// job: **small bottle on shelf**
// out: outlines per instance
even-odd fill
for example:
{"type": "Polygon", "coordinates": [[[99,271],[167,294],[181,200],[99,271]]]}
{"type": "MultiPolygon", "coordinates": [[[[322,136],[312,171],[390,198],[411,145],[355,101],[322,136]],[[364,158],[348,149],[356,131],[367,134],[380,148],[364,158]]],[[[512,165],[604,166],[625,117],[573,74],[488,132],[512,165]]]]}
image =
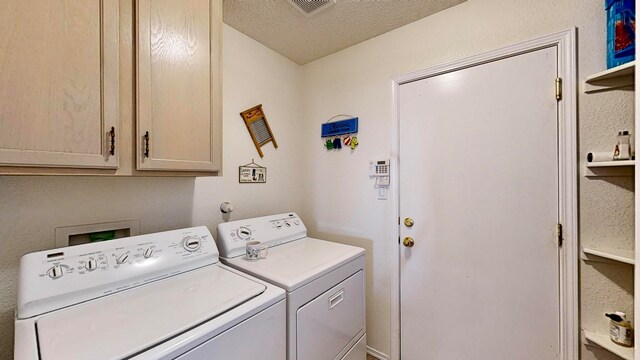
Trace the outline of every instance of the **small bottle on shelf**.
{"type": "Polygon", "coordinates": [[[630,135],[627,130],[618,132],[617,141],[618,139],[615,149],[613,158],[616,160],[627,160],[631,159],[630,135]]]}

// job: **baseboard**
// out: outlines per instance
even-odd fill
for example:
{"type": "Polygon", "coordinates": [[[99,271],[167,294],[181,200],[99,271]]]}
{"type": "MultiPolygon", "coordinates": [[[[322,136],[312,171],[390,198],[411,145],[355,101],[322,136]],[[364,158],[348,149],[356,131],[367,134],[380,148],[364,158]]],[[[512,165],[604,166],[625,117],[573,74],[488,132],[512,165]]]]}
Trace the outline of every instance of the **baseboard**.
{"type": "Polygon", "coordinates": [[[367,346],[367,354],[368,354],[380,360],[389,360],[390,358],[389,356],[369,346],[367,346]]]}

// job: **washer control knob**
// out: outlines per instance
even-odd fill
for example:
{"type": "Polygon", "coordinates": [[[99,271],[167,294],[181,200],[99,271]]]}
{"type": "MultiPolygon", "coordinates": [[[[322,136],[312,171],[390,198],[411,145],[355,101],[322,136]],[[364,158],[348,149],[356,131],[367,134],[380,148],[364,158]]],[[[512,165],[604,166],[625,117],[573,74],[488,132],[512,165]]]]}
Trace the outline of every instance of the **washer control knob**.
{"type": "Polygon", "coordinates": [[[147,259],[152,257],[154,253],[154,249],[152,248],[148,248],[144,251],[143,256],[143,257],[147,259]]]}
{"type": "Polygon", "coordinates": [[[127,253],[125,253],[119,256],[118,256],[116,260],[117,264],[122,264],[126,262],[127,262],[128,258],[129,258],[129,254],[127,253]]]}
{"type": "Polygon", "coordinates": [[[297,225],[301,224],[300,223],[300,221],[296,219],[295,221],[294,219],[294,224],[297,225]]]}
{"type": "Polygon", "coordinates": [[[291,227],[291,223],[289,221],[285,221],[284,223],[286,227],[291,227]]]}
{"type": "Polygon", "coordinates": [[[97,261],[95,259],[91,259],[89,260],[88,260],[85,266],[86,270],[91,271],[96,270],[98,267],[97,261]]]}
{"type": "Polygon", "coordinates": [[[248,240],[251,236],[252,233],[251,230],[246,227],[240,227],[237,231],[237,233],[238,237],[244,240],[248,240]]]}
{"type": "Polygon", "coordinates": [[[55,265],[49,269],[47,273],[52,279],[56,279],[62,277],[64,274],[62,267],[58,265],[55,265]]]}
{"type": "Polygon", "coordinates": [[[183,243],[183,247],[188,251],[193,252],[199,249],[201,245],[201,240],[197,238],[193,237],[195,238],[186,238],[183,243]]]}

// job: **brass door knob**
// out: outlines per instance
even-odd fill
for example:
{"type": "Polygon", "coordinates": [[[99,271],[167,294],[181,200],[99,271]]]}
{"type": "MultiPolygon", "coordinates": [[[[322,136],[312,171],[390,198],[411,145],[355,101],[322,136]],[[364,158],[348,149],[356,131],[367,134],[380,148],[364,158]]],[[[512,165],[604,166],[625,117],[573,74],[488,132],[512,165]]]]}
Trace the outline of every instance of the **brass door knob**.
{"type": "Polygon", "coordinates": [[[415,243],[413,238],[409,237],[405,237],[403,240],[403,245],[406,247],[413,247],[415,243]]]}
{"type": "Polygon", "coordinates": [[[405,218],[404,221],[404,225],[407,227],[412,227],[414,224],[414,220],[411,218],[405,218]]]}

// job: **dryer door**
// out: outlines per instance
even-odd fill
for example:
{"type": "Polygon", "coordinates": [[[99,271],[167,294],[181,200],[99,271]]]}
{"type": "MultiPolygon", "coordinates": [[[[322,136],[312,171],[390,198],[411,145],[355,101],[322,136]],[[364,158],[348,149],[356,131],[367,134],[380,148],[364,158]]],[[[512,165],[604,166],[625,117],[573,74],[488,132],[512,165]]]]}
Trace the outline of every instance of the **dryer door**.
{"type": "Polygon", "coordinates": [[[364,276],[363,271],[359,271],[331,289],[316,298],[299,309],[297,313],[297,360],[322,360],[333,359],[341,353],[354,338],[364,332],[365,317],[364,288],[364,276]]]}

